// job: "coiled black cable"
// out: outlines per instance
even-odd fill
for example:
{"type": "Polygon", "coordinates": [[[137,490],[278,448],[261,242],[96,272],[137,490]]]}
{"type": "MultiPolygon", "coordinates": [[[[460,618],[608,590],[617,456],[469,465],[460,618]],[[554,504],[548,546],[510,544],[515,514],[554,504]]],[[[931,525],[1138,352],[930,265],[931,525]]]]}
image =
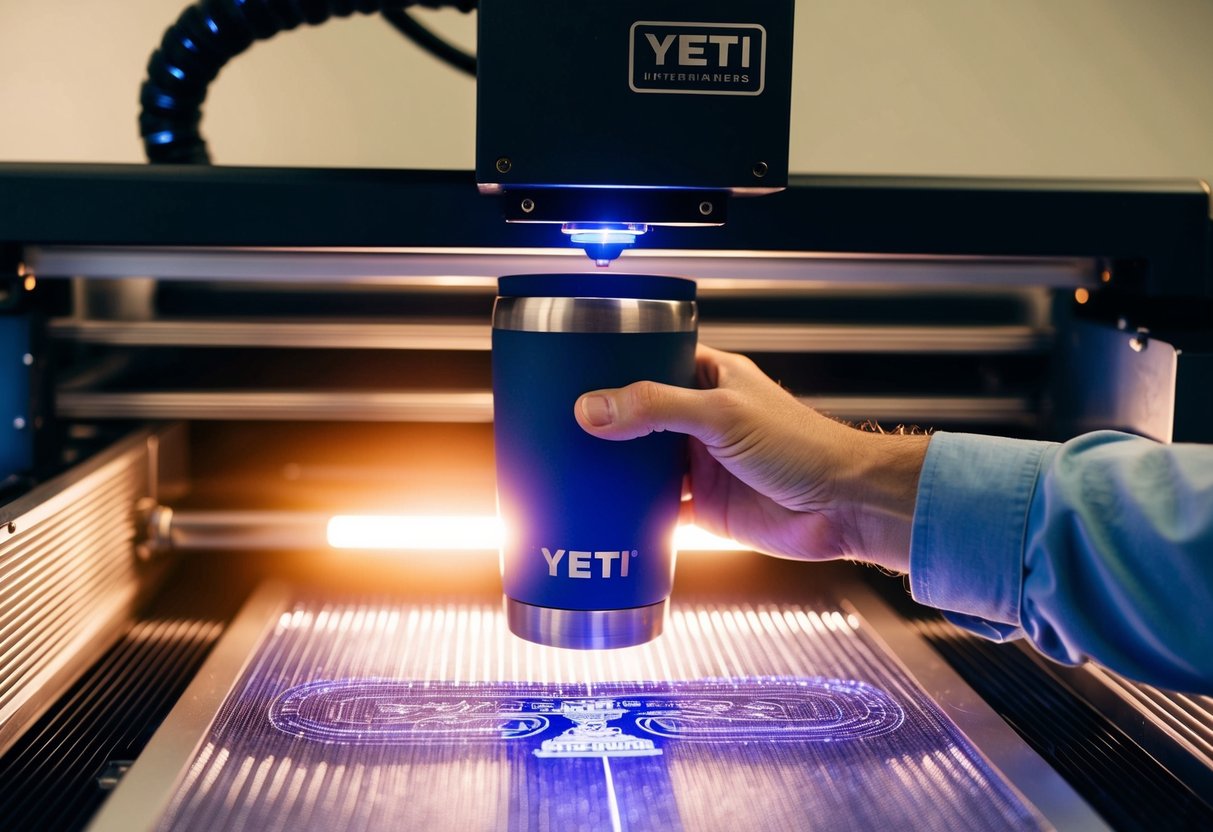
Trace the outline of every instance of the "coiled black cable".
{"type": "Polygon", "coordinates": [[[468,53],[438,36],[402,9],[392,8],[385,8],[381,14],[397,31],[435,57],[458,70],[475,77],[477,69],[477,60],[475,55],[468,53]]]}
{"type": "Polygon", "coordinates": [[[466,13],[476,7],[478,0],[200,0],[182,13],[176,22],[167,29],[158,49],[152,55],[148,65],[148,76],[141,87],[139,124],[147,158],[152,162],[210,164],[210,156],[200,131],[201,109],[209,86],[225,64],[254,43],[304,24],[317,25],[333,17],[347,17],[355,13],[376,14],[387,8],[402,8],[415,5],[431,8],[454,7],[466,13]]]}

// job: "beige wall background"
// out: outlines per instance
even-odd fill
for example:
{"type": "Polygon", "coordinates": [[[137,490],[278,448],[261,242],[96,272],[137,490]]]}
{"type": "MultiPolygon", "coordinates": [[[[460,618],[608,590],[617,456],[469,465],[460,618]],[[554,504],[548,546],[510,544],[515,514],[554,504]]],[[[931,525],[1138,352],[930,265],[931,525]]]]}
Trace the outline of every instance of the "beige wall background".
{"type": "MultiPolygon", "coordinates": [[[[816,0],[798,3],[791,163],[794,171],[824,172],[1086,176],[1213,176],[1213,0],[816,0]]],[[[469,168],[473,165],[475,82],[429,58],[378,18],[351,18],[291,32],[255,46],[227,67],[211,90],[203,125],[216,162],[225,164],[469,168]]],[[[56,2],[0,1],[0,161],[143,161],[136,130],[137,94],[148,56],[185,4],[184,0],[60,0],[56,2]]],[[[454,41],[474,48],[476,18],[451,11],[420,15],[454,41]]]]}

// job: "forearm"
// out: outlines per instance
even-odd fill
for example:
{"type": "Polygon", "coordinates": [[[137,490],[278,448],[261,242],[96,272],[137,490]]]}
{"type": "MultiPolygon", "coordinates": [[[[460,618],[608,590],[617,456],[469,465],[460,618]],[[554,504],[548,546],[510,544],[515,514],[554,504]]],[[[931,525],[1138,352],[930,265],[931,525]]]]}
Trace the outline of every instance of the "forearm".
{"type": "Polygon", "coordinates": [[[845,525],[850,531],[848,546],[854,556],[897,572],[908,572],[913,520],[920,476],[930,439],[927,435],[878,434],[855,430],[851,445],[846,452],[847,464],[840,466],[838,503],[841,511],[846,512],[845,525]]]}

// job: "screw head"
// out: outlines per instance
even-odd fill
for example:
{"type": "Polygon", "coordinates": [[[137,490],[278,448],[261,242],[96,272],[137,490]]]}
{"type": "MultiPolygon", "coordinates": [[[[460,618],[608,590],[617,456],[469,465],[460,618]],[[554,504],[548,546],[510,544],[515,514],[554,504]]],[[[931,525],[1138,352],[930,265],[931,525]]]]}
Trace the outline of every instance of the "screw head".
{"type": "Polygon", "coordinates": [[[702,201],[698,207],[700,213],[705,216],[710,215],[714,209],[713,203],[709,201],[702,201]]]}
{"type": "Polygon", "coordinates": [[[763,178],[769,171],[769,167],[767,163],[760,161],[755,163],[752,169],[753,175],[757,178],[763,178]]]}
{"type": "Polygon", "coordinates": [[[17,430],[23,430],[26,426],[26,422],[25,418],[21,416],[18,416],[13,419],[13,427],[17,430]]]}
{"type": "Polygon", "coordinates": [[[522,211],[527,214],[532,213],[535,209],[535,202],[530,198],[525,198],[521,201],[520,206],[522,211]]]}
{"type": "Polygon", "coordinates": [[[512,168],[512,161],[507,157],[501,157],[496,160],[495,166],[497,171],[504,174],[509,172],[512,168]]]}

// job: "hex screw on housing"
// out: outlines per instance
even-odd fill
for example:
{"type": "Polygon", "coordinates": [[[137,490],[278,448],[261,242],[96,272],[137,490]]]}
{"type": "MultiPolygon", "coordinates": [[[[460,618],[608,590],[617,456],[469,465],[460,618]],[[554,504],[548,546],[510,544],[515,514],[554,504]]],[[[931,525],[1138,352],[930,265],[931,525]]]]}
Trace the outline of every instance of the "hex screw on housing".
{"type": "Polygon", "coordinates": [[[520,206],[522,211],[527,214],[532,213],[535,209],[535,202],[530,198],[525,198],[521,201],[520,206]]]}
{"type": "Polygon", "coordinates": [[[495,166],[497,171],[504,174],[509,172],[512,168],[512,161],[507,157],[501,157],[497,159],[495,166]]]}
{"type": "Polygon", "coordinates": [[[713,212],[714,208],[713,204],[709,201],[702,201],[698,207],[700,213],[705,216],[709,215],[713,212]]]}
{"type": "Polygon", "coordinates": [[[752,171],[753,175],[757,178],[762,178],[768,173],[769,167],[767,163],[761,161],[754,164],[752,171]]]}

